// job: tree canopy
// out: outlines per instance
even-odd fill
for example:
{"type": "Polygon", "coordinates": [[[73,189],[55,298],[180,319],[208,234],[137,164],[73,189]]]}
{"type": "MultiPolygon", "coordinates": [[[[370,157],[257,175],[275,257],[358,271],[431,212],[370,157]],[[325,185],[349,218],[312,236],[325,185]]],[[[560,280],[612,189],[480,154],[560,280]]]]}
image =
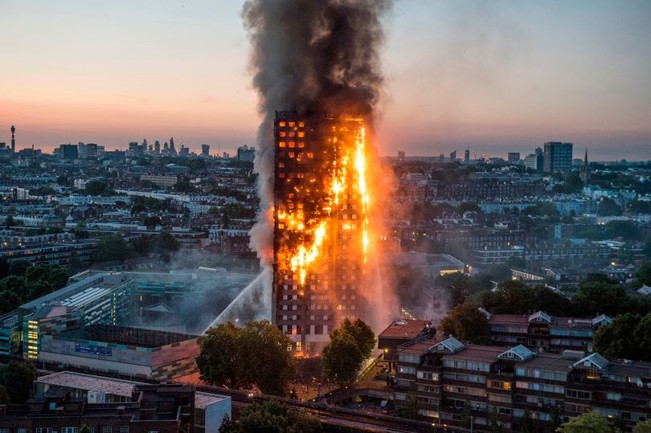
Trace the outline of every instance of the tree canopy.
{"type": "Polygon", "coordinates": [[[556,429],[556,433],[612,433],[613,431],[609,425],[606,417],[595,412],[588,412],[571,419],[556,429]]]}
{"type": "Polygon", "coordinates": [[[322,426],[319,419],[304,412],[295,410],[290,408],[286,405],[275,401],[268,401],[261,404],[258,403],[248,406],[242,413],[238,421],[233,422],[227,419],[219,430],[220,433],[318,433],[322,432],[322,426]]]}
{"type": "Polygon", "coordinates": [[[323,368],[325,377],[329,380],[336,383],[340,386],[348,385],[354,381],[360,369],[364,359],[362,354],[353,336],[345,332],[337,333],[333,332],[329,342],[323,350],[323,368]]]}
{"type": "Polygon", "coordinates": [[[479,343],[484,341],[488,338],[489,332],[489,326],[488,321],[483,313],[478,310],[477,306],[473,305],[469,302],[465,302],[453,308],[440,322],[439,328],[445,336],[449,334],[462,341],[467,341],[479,343]]]}
{"type": "Polygon", "coordinates": [[[0,369],[0,383],[5,389],[12,403],[17,404],[25,403],[30,396],[30,392],[33,382],[36,378],[36,370],[33,365],[24,362],[12,361],[8,364],[0,369]]]}
{"type": "Polygon", "coordinates": [[[0,279],[0,298],[2,301],[0,304],[0,315],[12,311],[22,304],[64,287],[67,283],[68,279],[65,269],[57,265],[46,265],[44,264],[32,265],[28,262],[21,260],[12,261],[9,270],[9,275],[0,279]],[[15,262],[19,262],[17,266],[13,266],[15,262]]]}
{"type": "Polygon", "coordinates": [[[625,290],[618,282],[604,278],[596,274],[589,276],[587,280],[581,284],[577,293],[572,300],[576,307],[583,315],[594,316],[601,313],[613,316],[628,311],[631,305],[630,299],[625,290]]]}
{"type": "Polygon", "coordinates": [[[651,420],[647,419],[649,420],[642,421],[635,425],[633,429],[633,433],[651,433],[651,420]]]}
{"type": "Polygon", "coordinates": [[[94,260],[96,262],[118,261],[122,261],[130,257],[130,252],[129,246],[125,239],[118,235],[112,235],[103,238],[99,241],[95,255],[94,260]]]}
{"type": "Polygon", "coordinates": [[[518,281],[506,281],[498,285],[497,291],[491,292],[486,292],[483,297],[482,303],[485,308],[492,313],[497,314],[529,314],[536,311],[544,311],[549,314],[556,315],[563,315],[570,314],[572,308],[566,297],[544,286],[530,287],[518,281]]]}
{"type": "Polygon", "coordinates": [[[625,313],[615,317],[613,321],[610,325],[602,326],[595,332],[593,340],[594,350],[607,357],[651,361],[651,312],[644,316],[630,313],[625,313]]]}
{"type": "Polygon", "coordinates": [[[330,380],[342,386],[353,382],[355,379],[365,359],[369,358],[376,343],[375,335],[370,327],[362,320],[358,319],[353,322],[348,318],[345,318],[341,325],[330,333],[330,340],[323,351],[323,366],[325,376],[330,380]]]}
{"type": "Polygon", "coordinates": [[[230,323],[222,324],[212,328],[203,336],[199,338],[200,353],[196,360],[202,379],[214,384],[232,388],[249,389],[256,385],[264,394],[287,395],[287,385],[294,373],[294,363],[288,348],[291,342],[277,327],[266,321],[248,323],[245,328],[239,328],[230,323]]]}

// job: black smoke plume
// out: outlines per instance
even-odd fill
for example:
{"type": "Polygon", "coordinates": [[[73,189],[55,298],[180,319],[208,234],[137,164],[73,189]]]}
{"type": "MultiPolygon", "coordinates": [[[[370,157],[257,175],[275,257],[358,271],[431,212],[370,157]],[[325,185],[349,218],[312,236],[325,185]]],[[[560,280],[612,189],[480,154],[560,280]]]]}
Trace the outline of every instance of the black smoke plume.
{"type": "Polygon", "coordinates": [[[254,86],[259,95],[259,109],[262,119],[258,134],[258,146],[256,150],[255,167],[259,177],[259,190],[261,201],[261,212],[258,222],[251,232],[251,244],[257,251],[263,266],[271,266],[273,238],[271,217],[274,165],[273,121],[276,110],[292,110],[301,115],[324,114],[334,115],[341,114],[364,116],[367,124],[372,127],[374,108],[378,102],[383,82],[379,59],[379,49],[384,39],[381,18],[391,7],[391,0],[250,0],[244,4],[243,19],[252,45],[251,66],[254,86]]]}

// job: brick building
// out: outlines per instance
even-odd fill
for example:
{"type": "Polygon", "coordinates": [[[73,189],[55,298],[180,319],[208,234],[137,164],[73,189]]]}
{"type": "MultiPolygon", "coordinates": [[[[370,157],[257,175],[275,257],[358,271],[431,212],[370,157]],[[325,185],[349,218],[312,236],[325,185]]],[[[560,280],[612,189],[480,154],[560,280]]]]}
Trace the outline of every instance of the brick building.
{"type": "Polygon", "coordinates": [[[26,404],[16,405],[0,405],[0,429],[20,433],[51,433],[55,432],[66,433],[77,433],[82,426],[86,426],[96,433],[149,433],[155,431],[159,433],[194,432],[194,388],[178,385],[140,385],[133,390],[130,400],[124,402],[92,404],[83,399],[73,398],[67,393],[51,395],[29,400],[26,404]]]}
{"type": "Polygon", "coordinates": [[[491,424],[496,422],[508,433],[522,432],[523,424],[531,419],[536,432],[551,433],[561,423],[572,417],[592,410],[607,416],[610,421],[628,431],[637,423],[651,416],[651,363],[607,360],[596,352],[583,357],[573,350],[562,353],[534,352],[521,345],[511,347],[499,346],[466,345],[450,337],[442,341],[418,340],[399,348],[395,392],[395,401],[398,406],[412,395],[417,399],[420,415],[432,421],[435,426],[458,428],[471,427],[475,432],[491,431],[491,424]]]}

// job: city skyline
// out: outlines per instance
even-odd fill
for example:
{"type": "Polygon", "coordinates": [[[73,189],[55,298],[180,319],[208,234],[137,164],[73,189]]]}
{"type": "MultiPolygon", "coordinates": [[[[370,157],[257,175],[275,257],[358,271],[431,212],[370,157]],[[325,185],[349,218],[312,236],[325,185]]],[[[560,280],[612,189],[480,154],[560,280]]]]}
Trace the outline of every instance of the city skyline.
{"type": "MultiPolygon", "coordinates": [[[[382,54],[386,83],[377,138],[380,154],[393,155],[402,148],[410,155],[435,155],[468,148],[477,154],[505,156],[507,151],[518,151],[525,155],[548,140],[574,142],[576,159],[588,147],[591,160],[616,159],[650,159],[651,134],[651,79],[646,72],[651,65],[651,54],[645,47],[650,35],[651,4],[643,2],[586,1],[509,4],[501,2],[396,2],[386,22],[387,38],[382,54]]],[[[210,144],[212,153],[232,152],[242,144],[254,145],[259,118],[247,68],[249,47],[240,17],[242,2],[114,2],[109,6],[73,2],[7,1],[2,8],[0,26],[13,43],[1,46],[0,54],[6,63],[0,88],[0,142],[10,142],[10,125],[16,125],[17,150],[34,145],[49,152],[62,143],[95,142],[108,148],[126,148],[130,141],[164,141],[170,138],[198,153],[202,143],[210,144]]]]}

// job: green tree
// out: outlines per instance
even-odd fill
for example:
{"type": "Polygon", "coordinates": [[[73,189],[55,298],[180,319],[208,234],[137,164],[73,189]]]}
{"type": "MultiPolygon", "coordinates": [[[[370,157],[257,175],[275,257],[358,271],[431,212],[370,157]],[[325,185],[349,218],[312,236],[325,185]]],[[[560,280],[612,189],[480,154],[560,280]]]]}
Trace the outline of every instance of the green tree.
{"type": "Polygon", "coordinates": [[[633,429],[633,433],[651,433],[651,420],[647,420],[637,423],[633,429]]]}
{"type": "Polygon", "coordinates": [[[556,315],[566,315],[572,312],[572,307],[565,296],[544,286],[539,286],[531,288],[520,282],[516,281],[506,281],[499,284],[497,290],[488,292],[483,295],[482,304],[489,312],[496,314],[529,314],[536,311],[543,311],[549,314],[556,315]]]}
{"type": "Polygon", "coordinates": [[[246,360],[243,376],[256,385],[263,393],[268,394],[284,396],[288,393],[287,385],[295,373],[295,367],[291,353],[288,349],[291,343],[288,337],[281,332],[279,328],[267,321],[249,322],[242,330],[238,341],[239,345],[238,349],[241,359],[246,360]]]}
{"type": "Polygon", "coordinates": [[[240,375],[240,366],[243,361],[239,358],[238,343],[241,329],[229,322],[209,329],[203,336],[199,337],[200,353],[196,359],[197,366],[201,374],[201,379],[210,383],[236,389],[251,384],[243,384],[240,375]]]}
{"type": "Polygon", "coordinates": [[[322,432],[322,426],[319,419],[304,412],[295,410],[290,408],[284,404],[274,401],[269,401],[261,404],[257,403],[249,406],[245,409],[237,422],[227,421],[219,430],[220,433],[318,433],[322,432]]]}
{"type": "Polygon", "coordinates": [[[575,309],[585,315],[594,316],[601,313],[607,314],[613,316],[629,310],[631,305],[630,299],[625,290],[619,283],[610,280],[598,279],[602,277],[592,276],[585,282],[581,284],[577,293],[572,299],[575,309]]]}
{"type": "Polygon", "coordinates": [[[128,244],[125,239],[118,235],[112,235],[101,239],[98,244],[94,258],[94,262],[122,261],[130,257],[128,244]]]}
{"type": "Polygon", "coordinates": [[[0,381],[8,393],[12,403],[19,404],[25,403],[29,397],[33,382],[36,378],[36,370],[33,365],[24,362],[12,361],[0,370],[0,381]]]}
{"type": "Polygon", "coordinates": [[[640,319],[632,334],[634,343],[638,346],[638,350],[633,353],[637,356],[630,358],[634,359],[638,359],[647,361],[651,360],[651,313],[649,313],[640,319]]]}
{"type": "Polygon", "coordinates": [[[92,433],[92,430],[85,424],[83,424],[79,430],[79,433],[92,433]]]}
{"type": "Polygon", "coordinates": [[[0,302],[0,315],[10,312],[14,310],[20,306],[23,302],[21,297],[15,293],[11,291],[5,290],[0,290],[0,299],[2,299],[2,302],[0,302]]]}
{"type": "Polygon", "coordinates": [[[12,275],[0,280],[0,290],[5,291],[11,292],[15,294],[22,299],[28,299],[28,285],[26,279],[23,277],[12,275]]]}
{"type": "Polygon", "coordinates": [[[85,188],[85,192],[90,195],[97,196],[111,193],[111,192],[106,182],[99,180],[93,180],[86,183],[85,188]]]}
{"type": "Polygon", "coordinates": [[[277,327],[266,321],[248,323],[245,328],[238,328],[230,323],[219,325],[211,329],[203,336],[199,338],[200,353],[196,360],[202,379],[214,384],[226,386],[230,388],[242,388],[246,389],[256,386],[265,394],[287,395],[287,384],[294,374],[294,363],[288,348],[291,342],[277,327]]]}
{"type": "Polygon", "coordinates": [[[375,347],[376,341],[375,335],[370,326],[360,319],[356,319],[355,322],[351,322],[349,318],[345,318],[340,327],[333,332],[344,332],[350,334],[355,341],[364,359],[368,359],[371,355],[373,348],[375,347]]]}
{"type": "Polygon", "coordinates": [[[593,339],[593,344],[594,350],[607,357],[631,359],[636,359],[640,353],[638,346],[638,341],[634,338],[637,327],[641,320],[641,316],[630,313],[620,315],[616,316],[611,324],[599,328],[595,333],[593,339]]]}
{"type": "Polygon", "coordinates": [[[363,362],[363,356],[353,336],[345,332],[333,332],[330,336],[330,340],[323,350],[322,354],[324,375],[329,380],[341,386],[349,385],[355,380],[363,362]]]}
{"type": "Polygon", "coordinates": [[[453,308],[441,321],[439,327],[441,331],[444,335],[452,335],[461,341],[480,342],[484,341],[488,338],[489,330],[489,324],[484,314],[479,311],[477,307],[468,302],[466,302],[453,308]]]}
{"type": "Polygon", "coordinates": [[[637,287],[641,287],[643,285],[651,286],[651,261],[644,261],[637,270],[636,275],[636,283],[635,283],[637,287]]]}
{"type": "Polygon", "coordinates": [[[623,212],[621,207],[612,199],[608,197],[603,197],[600,202],[597,209],[597,214],[600,216],[617,216],[622,215],[623,212]]]}
{"type": "Polygon", "coordinates": [[[588,412],[571,419],[556,429],[556,433],[611,433],[611,429],[608,424],[606,417],[595,412],[588,412]]]}
{"type": "Polygon", "coordinates": [[[46,280],[36,280],[38,281],[28,283],[28,291],[25,297],[25,301],[29,301],[33,300],[50,293],[53,291],[53,287],[51,283],[46,280]]]}
{"type": "Polygon", "coordinates": [[[57,290],[67,285],[68,277],[64,268],[56,265],[37,264],[27,269],[26,274],[26,280],[30,285],[39,281],[43,281],[49,283],[53,290],[57,290]]]}

